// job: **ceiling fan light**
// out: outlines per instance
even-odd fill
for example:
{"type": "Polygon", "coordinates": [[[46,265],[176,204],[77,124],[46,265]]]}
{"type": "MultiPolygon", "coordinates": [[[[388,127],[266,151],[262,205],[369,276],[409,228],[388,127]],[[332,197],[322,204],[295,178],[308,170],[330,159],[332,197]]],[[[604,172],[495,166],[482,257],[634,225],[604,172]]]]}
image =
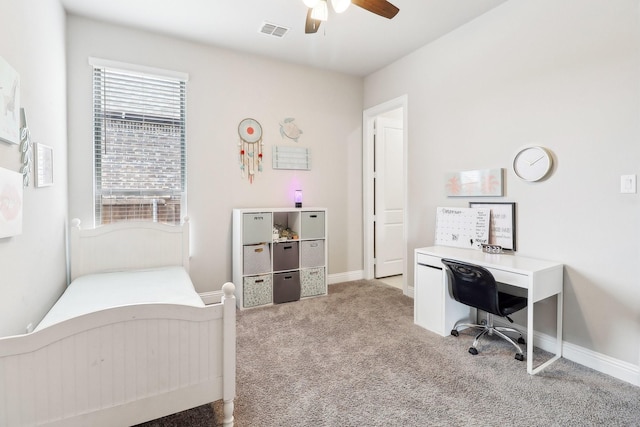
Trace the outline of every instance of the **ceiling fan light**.
{"type": "Polygon", "coordinates": [[[331,0],[332,6],[336,13],[341,13],[347,10],[351,3],[351,0],[331,0]]]}
{"type": "Polygon", "coordinates": [[[318,4],[320,0],[303,0],[303,3],[309,8],[313,8],[318,4]]]}
{"type": "Polygon", "coordinates": [[[328,7],[326,1],[327,0],[321,0],[312,10],[311,14],[311,18],[315,20],[323,21],[327,21],[328,17],[328,7]]]}

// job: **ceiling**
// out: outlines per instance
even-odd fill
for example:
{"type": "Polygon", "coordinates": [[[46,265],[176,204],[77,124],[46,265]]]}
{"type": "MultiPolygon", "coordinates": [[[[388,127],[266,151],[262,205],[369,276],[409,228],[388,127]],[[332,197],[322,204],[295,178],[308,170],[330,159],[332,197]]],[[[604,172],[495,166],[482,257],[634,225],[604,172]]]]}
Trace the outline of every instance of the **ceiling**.
{"type": "Polygon", "coordinates": [[[401,10],[395,18],[389,20],[352,5],[346,12],[338,15],[330,9],[329,20],[322,23],[317,34],[304,34],[304,26],[307,9],[301,0],[59,0],[69,13],[103,21],[156,32],[216,46],[358,76],[366,76],[447,33],[506,1],[502,0],[390,0],[401,10]],[[288,28],[287,34],[280,38],[259,32],[265,22],[288,28]]]}

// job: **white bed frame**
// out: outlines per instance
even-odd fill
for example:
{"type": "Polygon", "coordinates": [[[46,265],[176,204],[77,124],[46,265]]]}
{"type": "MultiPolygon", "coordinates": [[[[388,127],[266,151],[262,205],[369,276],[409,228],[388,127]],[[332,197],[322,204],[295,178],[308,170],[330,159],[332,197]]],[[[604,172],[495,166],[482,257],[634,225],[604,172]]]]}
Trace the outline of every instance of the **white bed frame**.
{"type": "MultiPolygon", "coordinates": [[[[23,335],[0,338],[0,427],[41,425],[56,426],[129,426],[222,399],[225,426],[233,426],[236,366],[236,337],[234,285],[226,282],[221,302],[203,308],[169,304],[143,304],[123,306],[90,313],[23,335]]],[[[182,265],[188,270],[189,256],[189,229],[188,220],[181,226],[170,226],[153,223],[119,223],[88,230],[81,230],[79,220],[74,220],[71,227],[70,262],[71,279],[90,273],[130,269],[182,265]]]]}

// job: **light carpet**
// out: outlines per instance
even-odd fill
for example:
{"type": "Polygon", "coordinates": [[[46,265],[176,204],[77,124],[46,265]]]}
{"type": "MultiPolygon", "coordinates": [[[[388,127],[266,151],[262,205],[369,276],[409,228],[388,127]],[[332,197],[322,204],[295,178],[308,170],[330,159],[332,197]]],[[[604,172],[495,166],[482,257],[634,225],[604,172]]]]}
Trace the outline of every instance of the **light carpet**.
{"type": "MultiPolygon", "coordinates": [[[[235,413],[237,427],[304,426],[473,426],[640,426],[640,388],[564,359],[555,362],[539,375],[531,376],[526,373],[526,362],[515,361],[513,348],[503,340],[489,338],[482,341],[476,357],[467,352],[473,337],[463,333],[458,337],[440,337],[413,324],[413,299],[404,296],[401,291],[377,281],[362,280],[329,286],[329,296],[238,312],[237,323],[237,393],[235,413]]],[[[148,427],[221,425],[221,401],[143,424],[148,427]]]]}

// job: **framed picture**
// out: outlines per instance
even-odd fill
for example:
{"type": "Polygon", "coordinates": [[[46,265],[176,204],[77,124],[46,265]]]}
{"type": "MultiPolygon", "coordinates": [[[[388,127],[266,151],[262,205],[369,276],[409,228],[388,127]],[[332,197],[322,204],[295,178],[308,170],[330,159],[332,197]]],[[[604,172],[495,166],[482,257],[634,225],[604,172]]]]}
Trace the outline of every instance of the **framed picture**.
{"type": "Polygon", "coordinates": [[[516,251],[516,231],[515,208],[516,204],[512,202],[469,202],[469,208],[489,208],[491,213],[490,216],[489,241],[489,245],[499,245],[505,250],[516,251]]]}
{"type": "Polygon", "coordinates": [[[17,72],[0,56],[0,140],[14,144],[20,143],[20,78],[17,72]]]}
{"type": "Polygon", "coordinates": [[[472,170],[446,173],[444,190],[447,197],[465,197],[488,196],[503,196],[503,168],[494,169],[472,170]]]}
{"type": "Polygon", "coordinates": [[[51,147],[38,143],[34,143],[35,161],[35,187],[42,187],[53,185],[53,150],[51,147]]]}
{"type": "Polygon", "coordinates": [[[17,235],[22,234],[23,198],[23,181],[22,174],[4,168],[0,168],[0,239],[17,235]]]}

